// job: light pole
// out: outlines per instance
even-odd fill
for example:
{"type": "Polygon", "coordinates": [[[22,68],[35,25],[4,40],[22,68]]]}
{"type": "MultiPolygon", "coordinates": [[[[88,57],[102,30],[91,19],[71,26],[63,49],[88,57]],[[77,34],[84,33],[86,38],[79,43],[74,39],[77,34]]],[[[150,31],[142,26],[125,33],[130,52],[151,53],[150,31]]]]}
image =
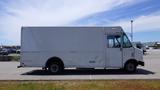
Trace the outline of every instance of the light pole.
{"type": "Polygon", "coordinates": [[[133,43],[133,20],[131,20],[131,40],[133,43]]]}

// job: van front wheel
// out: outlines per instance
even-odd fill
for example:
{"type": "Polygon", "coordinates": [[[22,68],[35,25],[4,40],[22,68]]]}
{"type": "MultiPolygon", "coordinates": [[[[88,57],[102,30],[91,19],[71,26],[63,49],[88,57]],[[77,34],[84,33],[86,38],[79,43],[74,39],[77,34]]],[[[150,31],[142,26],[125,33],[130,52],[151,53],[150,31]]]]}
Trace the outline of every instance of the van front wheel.
{"type": "Polygon", "coordinates": [[[132,62],[127,62],[125,65],[124,69],[128,72],[131,73],[135,72],[137,70],[137,66],[136,63],[132,62]]]}

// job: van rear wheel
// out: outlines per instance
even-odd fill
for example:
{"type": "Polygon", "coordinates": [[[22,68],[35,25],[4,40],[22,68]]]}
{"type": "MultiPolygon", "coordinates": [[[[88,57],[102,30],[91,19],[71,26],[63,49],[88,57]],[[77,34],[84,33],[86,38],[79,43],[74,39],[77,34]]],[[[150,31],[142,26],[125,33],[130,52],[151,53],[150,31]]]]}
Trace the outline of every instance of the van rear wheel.
{"type": "Polygon", "coordinates": [[[126,69],[124,70],[130,73],[132,73],[136,71],[137,70],[137,66],[136,63],[132,62],[127,62],[125,65],[124,69],[126,69]]]}
{"type": "Polygon", "coordinates": [[[54,74],[58,74],[62,73],[63,69],[62,65],[60,64],[62,63],[57,62],[53,62],[49,64],[48,68],[50,73],[54,74]]]}

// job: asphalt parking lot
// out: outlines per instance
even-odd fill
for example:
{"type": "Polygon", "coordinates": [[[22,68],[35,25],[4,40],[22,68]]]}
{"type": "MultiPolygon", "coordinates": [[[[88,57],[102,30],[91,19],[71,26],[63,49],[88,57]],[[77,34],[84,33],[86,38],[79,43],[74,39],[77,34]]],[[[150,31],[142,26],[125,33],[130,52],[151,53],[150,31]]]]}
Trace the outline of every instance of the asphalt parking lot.
{"type": "Polygon", "coordinates": [[[0,62],[0,80],[75,80],[79,79],[84,80],[97,80],[114,79],[160,79],[160,50],[148,50],[148,52],[144,56],[145,66],[143,67],[138,67],[138,71],[133,74],[130,74],[126,73],[122,70],[114,70],[116,69],[110,70],[112,69],[106,70],[69,70],[71,69],[65,70],[65,72],[63,74],[59,75],[51,75],[47,72],[43,70],[40,68],[17,68],[17,67],[19,64],[19,62],[0,62]]]}

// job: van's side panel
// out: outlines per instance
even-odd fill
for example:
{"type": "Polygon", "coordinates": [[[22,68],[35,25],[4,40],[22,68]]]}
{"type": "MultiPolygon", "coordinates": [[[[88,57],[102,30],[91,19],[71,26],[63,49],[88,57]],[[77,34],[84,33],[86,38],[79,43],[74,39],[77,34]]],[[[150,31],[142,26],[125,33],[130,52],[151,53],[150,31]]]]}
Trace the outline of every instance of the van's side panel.
{"type": "Polygon", "coordinates": [[[61,27],[63,28],[57,27],[24,27],[22,31],[22,50],[21,63],[23,62],[25,65],[31,67],[31,66],[38,67],[44,67],[45,64],[48,59],[55,56],[60,58],[63,60],[65,67],[90,67],[88,68],[97,67],[105,67],[105,52],[104,37],[103,28],[99,27],[87,27],[89,28],[83,27],[61,27]]]}

